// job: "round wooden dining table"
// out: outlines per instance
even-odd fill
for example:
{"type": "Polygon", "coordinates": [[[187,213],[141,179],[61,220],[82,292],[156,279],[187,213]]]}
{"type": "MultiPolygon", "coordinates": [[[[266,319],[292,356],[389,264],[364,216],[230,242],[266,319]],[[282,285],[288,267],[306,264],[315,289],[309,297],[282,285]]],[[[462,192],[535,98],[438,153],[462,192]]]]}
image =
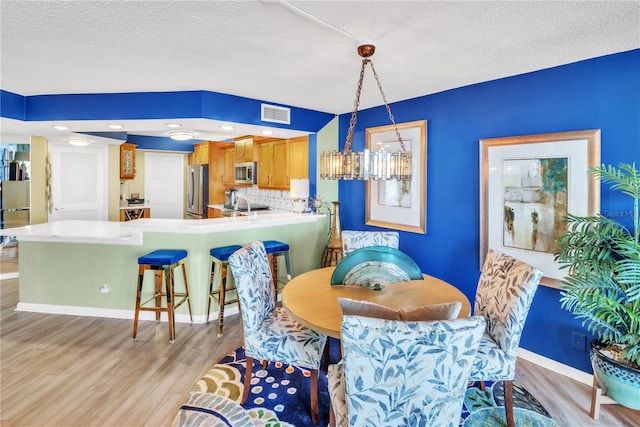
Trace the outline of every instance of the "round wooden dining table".
{"type": "Polygon", "coordinates": [[[338,302],[338,298],[348,298],[376,303],[392,309],[402,309],[407,310],[425,305],[459,301],[463,305],[458,317],[468,317],[471,312],[470,302],[462,292],[453,286],[442,280],[423,274],[423,279],[389,284],[381,290],[375,290],[355,285],[330,285],[331,277],[335,267],[326,267],[304,273],[296,277],[287,283],[282,292],[282,305],[291,317],[303,325],[318,332],[334,338],[340,338],[341,320],[342,312],[338,302]]]}

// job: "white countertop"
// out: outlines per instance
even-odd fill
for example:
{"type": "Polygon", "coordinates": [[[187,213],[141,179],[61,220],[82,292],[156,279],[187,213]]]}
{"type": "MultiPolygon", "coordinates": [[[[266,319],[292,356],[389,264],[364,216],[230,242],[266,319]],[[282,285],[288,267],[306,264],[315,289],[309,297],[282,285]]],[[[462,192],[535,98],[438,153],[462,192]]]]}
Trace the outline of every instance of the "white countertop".
{"type": "Polygon", "coordinates": [[[142,245],[142,234],[140,231],[122,227],[122,222],[69,220],[65,221],[53,222],[6,229],[0,230],[0,235],[16,236],[19,241],[31,241],[73,243],[108,244],[125,245],[142,245]]]}
{"type": "Polygon", "coordinates": [[[70,220],[25,226],[0,230],[0,235],[15,236],[20,241],[102,244],[129,245],[143,245],[143,233],[148,232],[187,234],[200,234],[232,231],[292,224],[308,223],[317,221],[325,215],[287,213],[270,211],[264,211],[256,215],[244,216],[208,219],[170,219],[144,218],[123,222],[70,220]]]}
{"type": "Polygon", "coordinates": [[[164,219],[144,218],[123,223],[125,227],[129,227],[144,231],[190,234],[214,233],[214,232],[242,230],[288,224],[296,224],[314,222],[325,215],[298,214],[281,212],[267,211],[254,211],[251,215],[219,218],[178,220],[164,219]]]}

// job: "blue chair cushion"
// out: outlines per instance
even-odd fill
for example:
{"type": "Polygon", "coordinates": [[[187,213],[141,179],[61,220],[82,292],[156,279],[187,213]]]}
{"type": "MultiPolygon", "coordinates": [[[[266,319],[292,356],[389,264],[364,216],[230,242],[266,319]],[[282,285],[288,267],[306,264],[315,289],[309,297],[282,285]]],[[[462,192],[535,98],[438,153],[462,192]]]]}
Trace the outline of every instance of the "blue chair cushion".
{"type": "Polygon", "coordinates": [[[139,265],[170,265],[174,264],[188,256],[187,255],[187,251],[178,249],[163,249],[154,251],[139,257],[138,262],[139,265]]]}
{"type": "Polygon", "coordinates": [[[264,246],[267,253],[268,254],[272,254],[272,253],[288,251],[290,246],[286,243],[274,240],[265,240],[267,241],[263,241],[264,246]]]}
{"type": "Polygon", "coordinates": [[[243,247],[239,245],[231,245],[227,246],[213,248],[210,251],[210,255],[215,258],[219,260],[224,262],[228,261],[228,257],[232,254],[237,250],[243,247]]]}

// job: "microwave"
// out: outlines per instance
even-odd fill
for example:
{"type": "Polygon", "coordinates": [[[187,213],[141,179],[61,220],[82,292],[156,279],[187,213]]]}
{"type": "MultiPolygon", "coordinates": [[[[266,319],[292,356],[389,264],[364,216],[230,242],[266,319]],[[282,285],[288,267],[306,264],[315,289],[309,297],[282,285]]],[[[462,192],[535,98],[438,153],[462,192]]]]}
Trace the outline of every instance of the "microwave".
{"type": "Polygon", "coordinates": [[[256,162],[245,162],[241,163],[235,163],[235,184],[256,184],[257,175],[256,174],[257,169],[256,166],[256,162]]]}

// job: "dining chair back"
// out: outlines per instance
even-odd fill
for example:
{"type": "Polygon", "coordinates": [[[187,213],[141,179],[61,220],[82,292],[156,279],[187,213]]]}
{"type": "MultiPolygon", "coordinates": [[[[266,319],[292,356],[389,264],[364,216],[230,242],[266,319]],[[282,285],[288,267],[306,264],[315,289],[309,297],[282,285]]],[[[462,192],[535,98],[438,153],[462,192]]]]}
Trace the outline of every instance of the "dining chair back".
{"type": "Polygon", "coordinates": [[[240,300],[244,334],[244,343],[246,358],[246,370],[241,405],[246,403],[251,386],[251,380],[254,359],[262,360],[265,369],[266,362],[270,361],[302,367],[309,369],[311,384],[310,390],[311,414],[313,424],[318,424],[318,405],[317,401],[318,373],[327,336],[322,335],[295,322],[283,308],[275,305],[275,293],[271,271],[264,245],[261,241],[256,241],[233,253],[228,260],[236,283],[237,292],[240,300]]]}
{"type": "Polygon", "coordinates": [[[542,276],[542,271],[512,257],[490,249],[486,257],[478,284],[474,306],[474,315],[484,317],[487,325],[486,330],[481,341],[470,377],[470,381],[504,381],[504,402],[507,425],[513,427],[514,423],[512,395],[512,382],[514,378],[518,347],[525,322],[536,291],[542,276]]]}
{"type": "Polygon", "coordinates": [[[341,235],[343,250],[343,257],[345,257],[355,250],[366,247],[375,246],[384,246],[398,249],[399,243],[399,233],[397,232],[357,231],[353,230],[342,230],[341,235]]]}
{"type": "Polygon", "coordinates": [[[343,315],[341,332],[343,360],[341,369],[330,369],[330,391],[332,410],[331,424],[341,426],[403,426],[458,427],[469,375],[485,326],[484,318],[478,316],[451,320],[425,321],[401,321],[351,315],[343,315]],[[336,403],[340,403],[341,395],[346,404],[336,410],[336,403]]]}

